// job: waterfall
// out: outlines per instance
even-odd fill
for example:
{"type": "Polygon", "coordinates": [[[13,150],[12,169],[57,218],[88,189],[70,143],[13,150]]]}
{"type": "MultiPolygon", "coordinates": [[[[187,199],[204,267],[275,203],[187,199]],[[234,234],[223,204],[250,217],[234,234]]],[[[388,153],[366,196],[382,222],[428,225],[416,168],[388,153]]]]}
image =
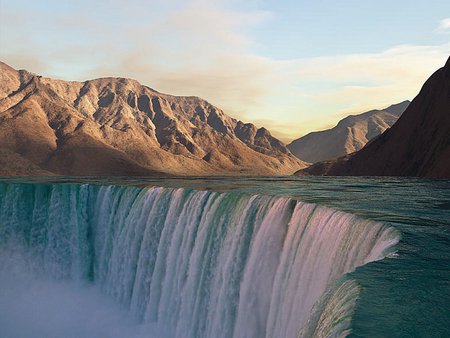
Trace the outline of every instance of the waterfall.
{"type": "Polygon", "coordinates": [[[140,323],[149,328],[146,336],[162,338],[180,337],[237,337],[335,337],[348,335],[351,315],[355,305],[359,289],[355,282],[346,279],[345,274],[362,265],[385,257],[399,240],[398,234],[393,228],[325,207],[279,197],[155,187],[149,188],[71,184],[34,184],[2,183],[0,187],[0,260],[13,250],[24,252],[27,267],[56,281],[76,283],[81,286],[94,285],[102,295],[106,295],[140,323]]]}

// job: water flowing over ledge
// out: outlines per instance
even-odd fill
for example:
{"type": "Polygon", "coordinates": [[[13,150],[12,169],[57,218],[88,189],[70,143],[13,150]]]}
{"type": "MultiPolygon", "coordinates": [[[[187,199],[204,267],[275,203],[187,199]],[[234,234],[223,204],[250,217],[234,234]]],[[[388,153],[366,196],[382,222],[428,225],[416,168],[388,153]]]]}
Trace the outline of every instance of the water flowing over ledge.
{"type": "Polygon", "coordinates": [[[348,332],[351,316],[358,294],[358,287],[354,282],[345,280],[345,274],[364,264],[384,258],[399,240],[399,235],[393,228],[325,207],[278,197],[165,188],[144,188],[69,184],[0,184],[0,262],[9,252],[18,250],[25,253],[25,265],[58,281],[70,281],[84,287],[91,283],[148,328],[147,337],[247,337],[318,337],[345,336],[348,332]]]}

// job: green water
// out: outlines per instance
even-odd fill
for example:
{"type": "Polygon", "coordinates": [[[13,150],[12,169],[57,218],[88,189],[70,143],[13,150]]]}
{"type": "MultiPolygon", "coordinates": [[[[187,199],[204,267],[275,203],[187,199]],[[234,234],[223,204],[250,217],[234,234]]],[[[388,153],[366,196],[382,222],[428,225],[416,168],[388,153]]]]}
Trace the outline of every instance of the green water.
{"type": "MultiPolygon", "coordinates": [[[[180,187],[223,192],[235,192],[288,197],[302,201],[320,204],[351,213],[367,219],[383,222],[396,228],[401,234],[401,240],[393,257],[362,266],[351,274],[351,278],[357,281],[361,288],[360,295],[351,325],[351,337],[450,337],[450,180],[397,179],[393,178],[290,178],[177,178],[160,180],[156,179],[103,179],[93,178],[86,181],[93,184],[106,185],[113,184],[137,186],[151,186],[180,187]]],[[[2,182],[55,182],[55,178],[47,179],[18,179],[3,179],[2,182]]],[[[57,178],[58,183],[79,182],[83,179],[71,178],[57,178]]]]}
{"type": "Polygon", "coordinates": [[[346,211],[370,219],[387,223],[401,231],[402,238],[398,246],[395,258],[369,264],[358,269],[351,275],[363,288],[353,320],[351,337],[450,337],[450,180],[438,180],[379,178],[278,178],[238,180],[176,180],[166,183],[170,185],[179,185],[211,189],[244,191],[252,193],[287,196],[304,201],[322,204],[346,211]]]}

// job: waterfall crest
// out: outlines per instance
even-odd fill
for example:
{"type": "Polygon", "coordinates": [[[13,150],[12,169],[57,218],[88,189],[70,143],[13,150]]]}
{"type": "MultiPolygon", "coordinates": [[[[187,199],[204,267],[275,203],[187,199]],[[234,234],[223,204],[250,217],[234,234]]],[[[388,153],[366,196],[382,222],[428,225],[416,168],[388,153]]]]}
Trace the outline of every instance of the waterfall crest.
{"type": "Polygon", "coordinates": [[[67,184],[0,184],[0,246],[2,251],[21,247],[37,269],[56,280],[69,280],[82,284],[94,284],[140,322],[151,325],[150,337],[247,337],[315,337],[344,336],[349,333],[350,317],[356,301],[358,289],[354,282],[345,280],[345,274],[364,264],[384,258],[399,240],[399,235],[393,228],[325,207],[278,197],[154,187],[148,188],[67,184]]]}

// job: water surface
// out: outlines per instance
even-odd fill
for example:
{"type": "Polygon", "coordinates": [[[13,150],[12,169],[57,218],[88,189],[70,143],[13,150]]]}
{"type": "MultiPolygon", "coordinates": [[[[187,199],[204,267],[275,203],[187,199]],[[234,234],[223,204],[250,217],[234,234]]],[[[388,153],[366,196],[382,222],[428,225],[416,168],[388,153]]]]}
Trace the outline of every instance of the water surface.
{"type": "Polygon", "coordinates": [[[125,178],[104,179],[96,178],[26,178],[2,179],[2,183],[52,183],[75,184],[88,182],[94,185],[116,185],[146,187],[155,186],[224,192],[237,196],[257,194],[267,196],[288,197],[296,200],[323,205],[394,227],[401,233],[401,240],[397,245],[395,254],[386,259],[361,266],[351,273],[347,278],[355,280],[361,289],[351,325],[352,337],[450,337],[450,180],[379,178],[294,178],[287,178],[173,178],[167,179],[141,178],[137,179],[125,178]]]}

